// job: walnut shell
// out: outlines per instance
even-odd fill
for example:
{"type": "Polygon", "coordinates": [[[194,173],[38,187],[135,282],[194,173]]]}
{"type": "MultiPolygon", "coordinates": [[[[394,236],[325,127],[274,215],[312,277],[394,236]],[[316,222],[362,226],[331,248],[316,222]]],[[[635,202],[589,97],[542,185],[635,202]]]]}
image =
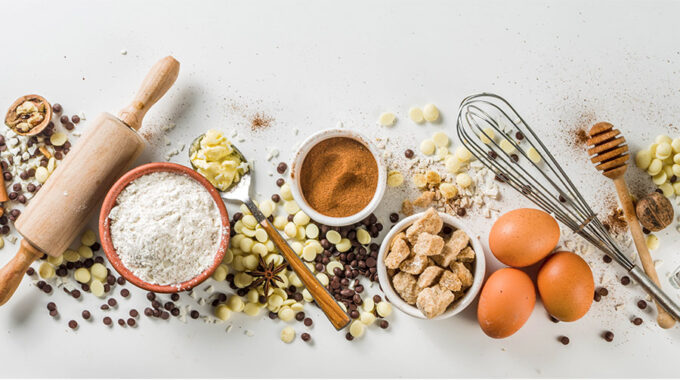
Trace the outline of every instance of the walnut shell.
{"type": "Polygon", "coordinates": [[[654,192],[638,200],[636,207],[636,214],[642,226],[651,231],[660,231],[672,223],[674,216],[674,212],[672,204],[664,195],[654,192]]]}

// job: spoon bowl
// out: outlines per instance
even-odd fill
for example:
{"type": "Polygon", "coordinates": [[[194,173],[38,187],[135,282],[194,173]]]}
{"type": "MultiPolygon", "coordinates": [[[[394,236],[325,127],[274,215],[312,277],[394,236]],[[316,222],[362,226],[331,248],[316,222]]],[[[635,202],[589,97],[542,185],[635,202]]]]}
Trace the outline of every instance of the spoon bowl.
{"type": "MultiPolygon", "coordinates": [[[[280,251],[282,255],[301,281],[336,329],[340,330],[350,323],[350,318],[324,286],[320,282],[298,255],[293,250],[279,232],[260,210],[251,197],[252,173],[254,169],[250,165],[240,178],[224,190],[219,189],[222,198],[229,201],[238,201],[245,205],[265,231],[271,240],[280,251]]],[[[189,148],[189,160],[200,147],[200,143],[204,136],[204,134],[194,139],[189,148]]],[[[234,145],[230,143],[231,147],[239,156],[242,162],[248,162],[240,150],[234,145]]],[[[196,166],[191,162],[193,169],[197,170],[196,166]]]]}

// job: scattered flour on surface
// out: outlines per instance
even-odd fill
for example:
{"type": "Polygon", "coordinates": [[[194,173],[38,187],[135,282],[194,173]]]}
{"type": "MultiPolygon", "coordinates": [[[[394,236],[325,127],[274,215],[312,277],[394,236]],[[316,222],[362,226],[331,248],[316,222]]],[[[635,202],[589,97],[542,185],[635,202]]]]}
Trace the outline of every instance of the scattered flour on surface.
{"type": "Polygon", "coordinates": [[[150,283],[165,285],[174,285],[190,280],[208,268],[213,262],[218,251],[221,238],[221,220],[219,211],[212,196],[200,183],[185,175],[167,172],[155,172],[143,176],[131,182],[119,195],[116,203],[109,215],[112,242],[124,266],[140,279],[150,283]]]}

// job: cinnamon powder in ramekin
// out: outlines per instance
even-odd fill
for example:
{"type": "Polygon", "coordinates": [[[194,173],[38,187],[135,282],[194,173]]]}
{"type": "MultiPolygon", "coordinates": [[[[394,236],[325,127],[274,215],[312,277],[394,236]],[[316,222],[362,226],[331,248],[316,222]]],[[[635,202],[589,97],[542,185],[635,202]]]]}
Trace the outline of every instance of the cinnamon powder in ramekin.
{"type": "Polygon", "coordinates": [[[378,177],[378,166],[374,157],[367,147],[352,138],[342,137],[334,137],[322,141],[313,147],[306,156],[303,162],[300,173],[300,185],[302,194],[309,205],[321,214],[332,217],[346,217],[358,213],[368,205],[376,192],[378,177]]]}

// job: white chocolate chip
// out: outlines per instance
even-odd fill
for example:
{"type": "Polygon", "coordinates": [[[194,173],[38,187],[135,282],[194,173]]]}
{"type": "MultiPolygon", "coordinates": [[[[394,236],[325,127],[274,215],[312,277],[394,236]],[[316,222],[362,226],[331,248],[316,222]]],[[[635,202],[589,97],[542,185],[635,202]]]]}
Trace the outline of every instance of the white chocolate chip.
{"type": "Polygon", "coordinates": [[[440,131],[440,132],[435,133],[432,138],[437,147],[447,147],[449,144],[449,138],[446,133],[440,131]]]}
{"type": "Polygon", "coordinates": [[[326,239],[332,244],[336,245],[336,244],[340,243],[341,239],[342,239],[341,234],[334,230],[329,230],[326,235],[326,239]]]}
{"type": "Polygon", "coordinates": [[[359,320],[354,320],[356,321],[352,322],[349,328],[349,331],[352,336],[356,338],[359,338],[363,336],[365,331],[365,325],[359,320]]]}
{"type": "Polygon", "coordinates": [[[94,231],[88,229],[82,234],[81,239],[81,244],[82,244],[89,247],[93,245],[96,241],[96,236],[94,231]]]}
{"type": "Polygon", "coordinates": [[[50,143],[54,146],[63,146],[65,142],[69,139],[68,138],[66,134],[62,132],[54,132],[50,137],[50,143]]]}
{"type": "Polygon", "coordinates": [[[356,230],[356,234],[357,240],[360,244],[364,245],[368,245],[371,241],[371,237],[368,231],[363,228],[360,228],[356,230]]]}
{"type": "Polygon", "coordinates": [[[660,243],[658,237],[654,234],[648,234],[646,238],[646,244],[649,250],[655,250],[659,247],[660,243]]]}
{"type": "Polygon", "coordinates": [[[74,272],[74,276],[75,280],[79,282],[84,284],[89,282],[91,278],[91,275],[89,271],[85,268],[79,268],[74,272]]]}
{"type": "Polygon", "coordinates": [[[469,187],[472,183],[472,179],[469,174],[465,173],[461,173],[456,176],[456,184],[462,188],[466,188],[469,187]]]}
{"type": "Polygon", "coordinates": [[[424,120],[423,111],[418,107],[411,107],[408,112],[409,118],[414,122],[418,124],[422,123],[424,120]]]}
{"type": "Polygon", "coordinates": [[[386,301],[381,301],[375,306],[378,314],[379,315],[384,318],[388,316],[392,313],[392,307],[390,303],[386,301]]]}
{"type": "Polygon", "coordinates": [[[230,318],[231,312],[229,308],[226,304],[220,304],[216,307],[215,312],[215,316],[219,319],[223,321],[224,321],[230,318]]]}
{"type": "Polygon", "coordinates": [[[539,153],[534,147],[530,147],[527,151],[527,155],[529,159],[533,162],[537,164],[541,161],[541,157],[539,153]]]}
{"type": "Polygon", "coordinates": [[[397,187],[401,185],[403,183],[404,179],[403,175],[398,171],[397,170],[393,170],[388,173],[387,182],[388,186],[393,187],[397,187]]]}
{"type": "Polygon", "coordinates": [[[458,146],[456,149],[454,154],[457,159],[462,162],[466,162],[470,160],[472,158],[472,154],[471,153],[468,149],[463,146],[458,146]]]}
{"type": "Polygon", "coordinates": [[[379,117],[378,123],[382,126],[392,126],[394,123],[396,118],[394,114],[390,112],[383,112],[379,117]]]}
{"type": "Polygon", "coordinates": [[[43,262],[39,267],[38,272],[39,276],[44,279],[49,279],[55,276],[55,270],[54,268],[51,264],[47,262],[43,262]]]}
{"type": "Polygon", "coordinates": [[[429,122],[433,122],[438,120],[439,118],[439,111],[435,105],[433,104],[426,104],[423,108],[423,115],[425,119],[429,122]]]}
{"type": "Polygon", "coordinates": [[[636,166],[641,169],[643,170],[647,170],[647,169],[650,165],[652,160],[652,156],[650,151],[648,150],[642,150],[637,152],[635,158],[636,166]]]}
{"type": "Polygon", "coordinates": [[[91,281],[90,286],[90,290],[92,294],[100,298],[104,296],[105,291],[103,283],[99,280],[95,279],[91,281]]]}
{"type": "Polygon", "coordinates": [[[281,340],[285,343],[290,343],[295,339],[296,333],[293,327],[288,326],[283,329],[282,330],[280,336],[281,340]]]}
{"type": "Polygon", "coordinates": [[[421,142],[420,147],[421,152],[426,155],[430,155],[434,154],[436,147],[435,142],[430,139],[426,139],[421,142]]]}

